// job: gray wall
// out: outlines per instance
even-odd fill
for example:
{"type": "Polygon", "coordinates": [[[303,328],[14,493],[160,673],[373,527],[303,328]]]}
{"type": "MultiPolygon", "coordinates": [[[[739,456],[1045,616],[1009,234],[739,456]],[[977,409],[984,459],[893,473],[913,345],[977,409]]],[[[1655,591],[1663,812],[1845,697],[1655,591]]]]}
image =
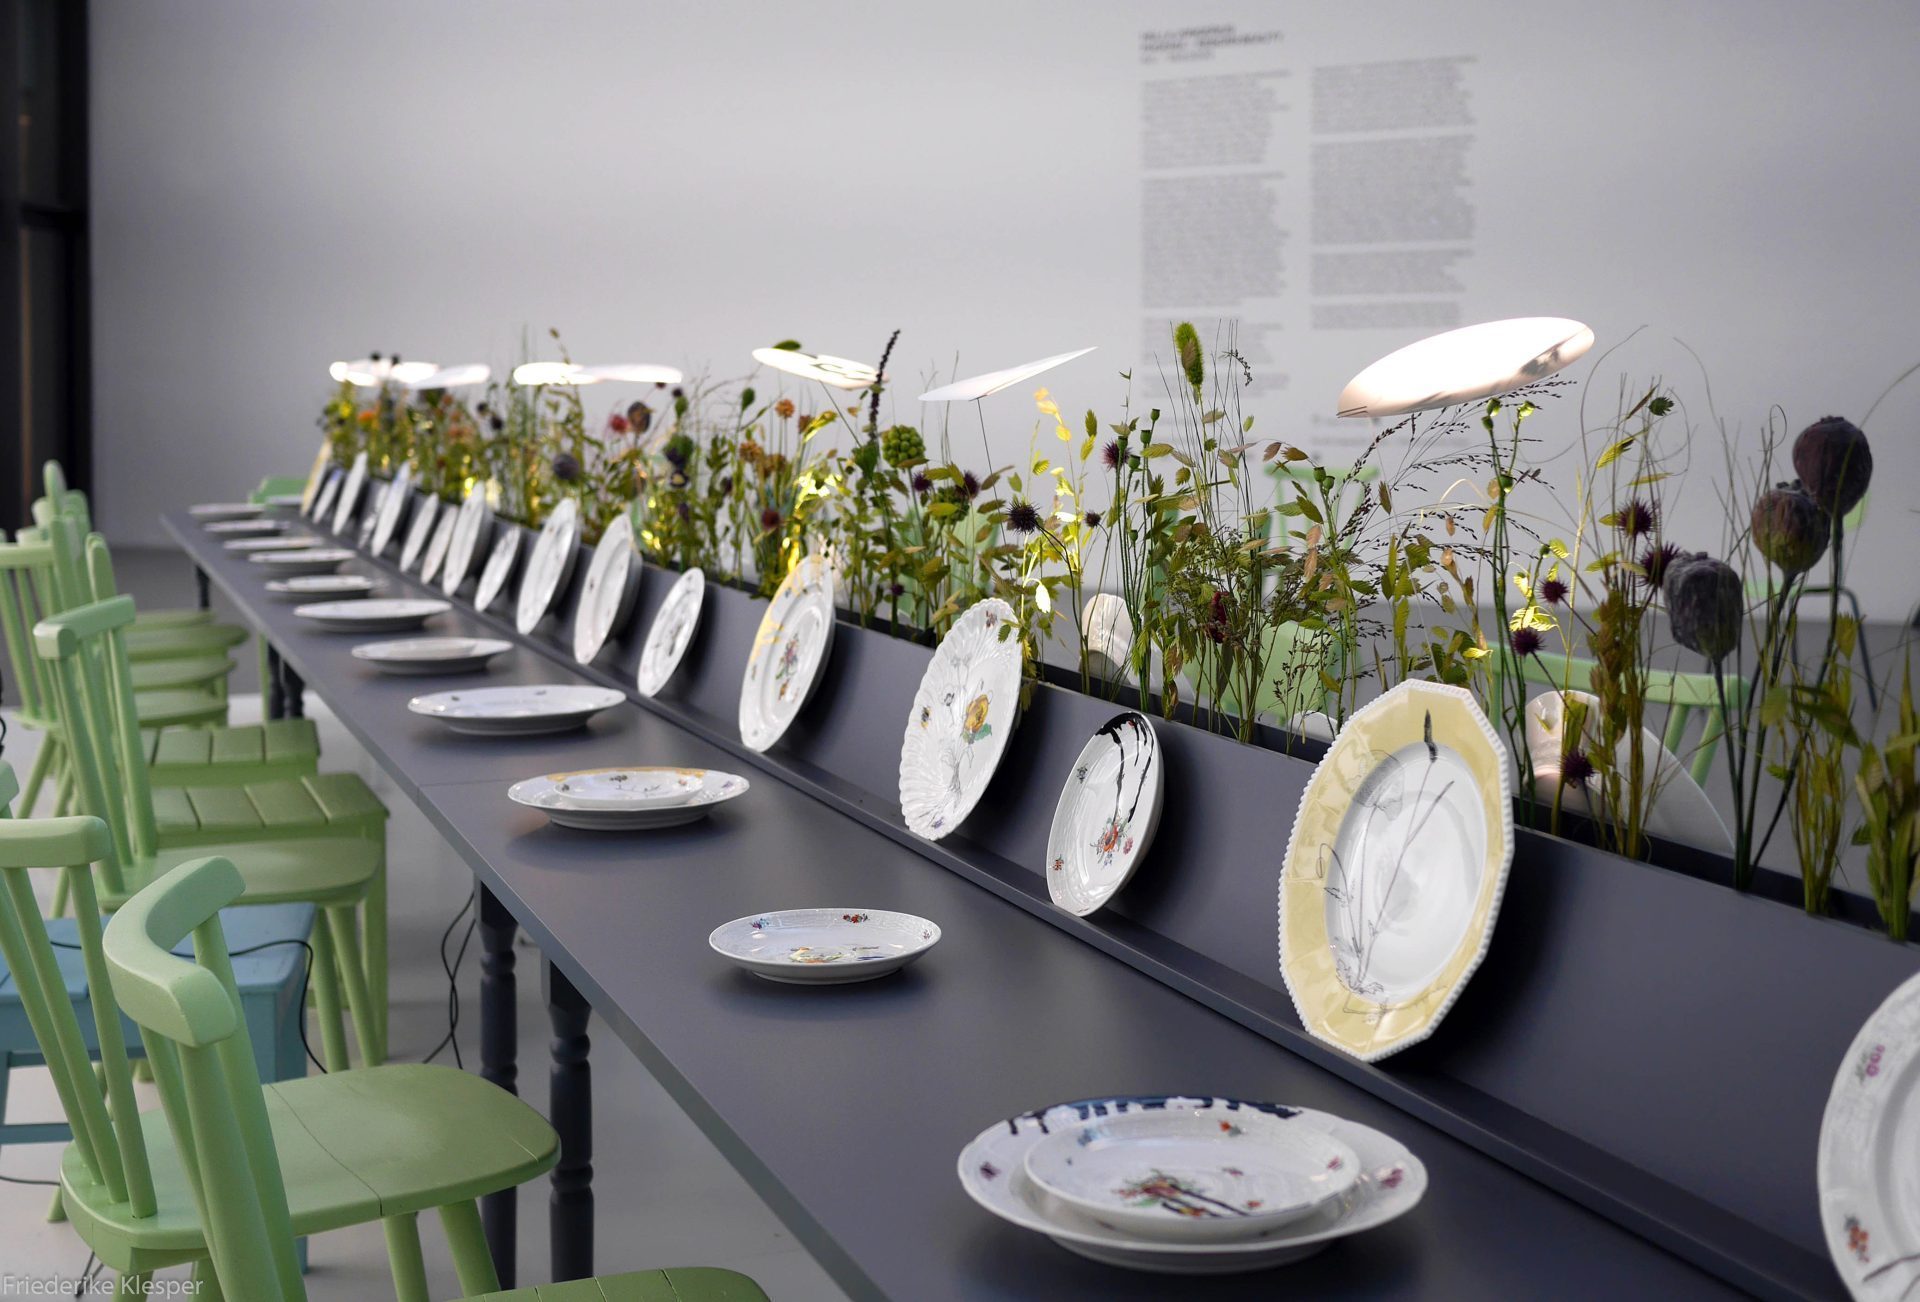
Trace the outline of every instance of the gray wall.
{"type": "MultiPolygon", "coordinates": [[[[1919,352],[1920,261],[1913,254],[1920,7],[1904,3],[1803,6],[1786,0],[1532,5],[1516,29],[1511,5],[1382,0],[1361,17],[1340,6],[1184,5],[1165,0],[861,4],[411,3],[178,0],[164,5],[93,4],[95,322],[100,519],[119,540],[153,540],[158,509],[239,491],[267,472],[305,469],[328,360],[389,349],[444,362],[514,360],[523,328],[561,327],[577,360],[662,360],[722,376],[742,371],[750,347],[790,335],[822,350],[869,358],[901,326],[895,374],[984,369],[1091,343],[1103,351],[1048,379],[1064,406],[1115,411],[1142,336],[1141,99],[1143,29],[1224,20],[1283,32],[1267,57],[1304,77],[1314,64],[1472,53],[1474,252],[1462,270],[1464,319],[1541,312],[1579,316],[1622,349],[1591,369],[1590,405],[1610,408],[1616,386],[1662,373],[1687,396],[1696,438],[1684,500],[1702,546],[1716,546],[1720,432],[1750,440],[1776,402],[1793,429],[1832,409],[1856,416],[1919,352]]],[[[1855,581],[1875,614],[1898,618],[1920,597],[1913,484],[1920,465],[1920,382],[1883,404],[1871,427],[1882,469],[1855,581]]],[[[1312,440],[1350,373],[1420,330],[1351,329],[1279,335],[1289,386],[1254,406],[1266,433],[1312,440]]],[[[1016,392],[987,408],[997,460],[1025,449],[1031,406],[1016,392]]],[[[1579,426],[1571,402],[1536,426],[1559,452],[1579,426]]],[[[900,419],[922,420],[908,379],[893,394],[900,419]]],[[[1294,222],[1295,176],[1277,216],[1294,222]]]]}

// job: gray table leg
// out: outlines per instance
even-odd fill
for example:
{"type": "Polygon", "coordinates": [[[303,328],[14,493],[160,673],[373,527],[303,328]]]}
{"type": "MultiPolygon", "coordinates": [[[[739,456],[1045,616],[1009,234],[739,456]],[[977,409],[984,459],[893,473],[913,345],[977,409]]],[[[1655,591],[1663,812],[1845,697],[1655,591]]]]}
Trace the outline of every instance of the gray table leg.
{"type": "Polygon", "coordinates": [[[210,585],[209,576],[203,568],[196,564],[194,570],[196,585],[198,607],[203,610],[211,608],[210,585]]]}
{"type": "Polygon", "coordinates": [[[547,1005],[552,1028],[549,1119],[560,1138],[560,1159],[551,1176],[550,1219],[552,1277],[557,1282],[588,1277],[593,1273],[594,1241],[594,1209],[592,1187],[592,1110],[588,1026],[590,1006],[565,976],[549,960],[543,966],[547,1005]]]}
{"type": "Polygon", "coordinates": [[[294,719],[304,718],[304,680],[297,670],[282,659],[280,665],[280,683],[286,716],[294,719]]]}
{"type": "Polygon", "coordinates": [[[266,645],[265,659],[266,681],[261,685],[266,697],[264,709],[266,719],[279,719],[285,717],[285,700],[281,669],[282,659],[277,650],[270,643],[266,645]]]}
{"type": "MultiPolygon", "coordinates": [[[[517,1020],[514,940],[518,927],[510,912],[486,886],[476,883],[478,902],[478,927],[481,943],[480,1026],[481,1076],[511,1094],[517,1094],[517,1020]]],[[[481,1198],[483,1225],[502,1289],[514,1289],[517,1263],[517,1189],[511,1188],[481,1198]]]]}

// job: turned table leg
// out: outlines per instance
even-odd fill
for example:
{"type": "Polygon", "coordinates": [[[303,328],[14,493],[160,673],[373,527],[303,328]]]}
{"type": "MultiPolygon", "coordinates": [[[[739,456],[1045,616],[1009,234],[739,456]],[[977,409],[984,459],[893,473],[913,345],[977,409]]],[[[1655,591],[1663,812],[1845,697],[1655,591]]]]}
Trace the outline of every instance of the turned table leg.
{"type": "MultiPolygon", "coordinates": [[[[509,911],[487,887],[476,882],[481,948],[480,1018],[481,1077],[511,1093],[517,1094],[517,1025],[514,939],[518,926],[509,911]]],[[[482,1222],[502,1289],[513,1289],[516,1274],[517,1190],[510,1188],[481,1198],[482,1222]]]]}
{"type": "Polygon", "coordinates": [[[543,966],[547,1005],[552,1029],[549,1120],[560,1137],[560,1159],[551,1176],[550,1220],[552,1276],[556,1282],[587,1277],[593,1273],[594,1239],[594,1210],[592,1188],[592,1110],[588,1026],[590,1010],[586,1001],[561,971],[548,961],[543,966]]]}

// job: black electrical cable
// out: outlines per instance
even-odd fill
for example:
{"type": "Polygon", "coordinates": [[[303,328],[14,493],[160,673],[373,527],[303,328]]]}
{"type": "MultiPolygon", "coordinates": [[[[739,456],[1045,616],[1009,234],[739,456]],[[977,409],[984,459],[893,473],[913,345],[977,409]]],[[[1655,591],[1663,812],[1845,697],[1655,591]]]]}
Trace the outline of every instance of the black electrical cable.
{"type": "Polygon", "coordinates": [[[449,1028],[446,1035],[422,1061],[430,1064],[444,1048],[452,1047],[457,1068],[464,1069],[457,1038],[457,1029],[459,1017],[459,998],[457,974],[477,923],[477,918],[470,921],[454,960],[449,964],[446,953],[446,945],[453,931],[473,906],[473,896],[469,895],[443,932],[439,947],[440,959],[449,983],[448,1004],[449,1028]]]}

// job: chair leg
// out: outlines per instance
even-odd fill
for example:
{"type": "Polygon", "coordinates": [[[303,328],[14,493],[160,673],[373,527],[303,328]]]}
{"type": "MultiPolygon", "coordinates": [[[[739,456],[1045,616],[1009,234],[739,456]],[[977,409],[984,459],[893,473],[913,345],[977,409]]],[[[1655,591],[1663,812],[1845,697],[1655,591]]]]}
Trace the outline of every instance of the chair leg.
{"type": "Polygon", "coordinates": [[[224,1302],[224,1294],[216,1272],[210,1260],[203,1259],[194,1263],[192,1270],[191,1281],[194,1287],[192,1295],[196,1302],[224,1302]]]}
{"type": "Polygon", "coordinates": [[[1841,594],[1850,606],[1855,627],[1856,653],[1866,685],[1870,710],[1877,712],[1879,705],[1877,688],[1873,676],[1872,662],[1865,635],[1865,622],[1862,617],[1856,594],[1849,588],[1842,587],[1841,594]]]}
{"type": "Polygon", "coordinates": [[[323,1043],[322,1057],[327,1072],[346,1070],[349,1064],[342,1018],[337,962],[326,912],[318,914],[313,935],[313,986],[323,1043]]]}
{"type": "Polygon", "coordinates": [[[70,766],[62,755],[55,781],[55,799],[53,817],[63,817],[73,812],[73,778],[70,766]]]}
{"type": "Polygon", "coordinates": [[[50,916],[54,918],[64,917],[67,909],[69,890],[69,882],[64,872],[56,881],[49,908],[50,916]]]}
{"type": "Polygon", "coordinates": [[[337,906],[326,909],[334,946],[346,987],[346,1000],[359,1044],[361,1061],[364,1066],[379,1066],[383,1060],[380,1051],[378,1032],[366,978],[365,961],[360,946],[355,910],[352,906],[337,906]]]}
{"type": "Polygon", "coordinates": [[[377,869],[362,908],[364,917],[367,983],[376,1029],[375,1053],[378,1061],[386,1061],[389,1026],[388,889],[384,825],[381,832],[381,849],[377,869]]]}
{"type": "Polygon", "coordinates": [[[383,1226],[385,1231],[397,1302],[430,1302],[418,1230],[416,1213],[407,1213],[384,1219],[383,1226]]]}
{"type": "Polygon", "coordinates": [[[18,805],[18,816],[25,818],[33,815],[41,790],[49,771],[58,742],[51,733],[44,733],[18,805]]]}
{"type": "Polygon", "coordinates": [[[463,1296],[473,1297],[498,1291],[500,1286],[475,1200],[470,1199],[442,1206],[439,1210],[463,1296]]]}

